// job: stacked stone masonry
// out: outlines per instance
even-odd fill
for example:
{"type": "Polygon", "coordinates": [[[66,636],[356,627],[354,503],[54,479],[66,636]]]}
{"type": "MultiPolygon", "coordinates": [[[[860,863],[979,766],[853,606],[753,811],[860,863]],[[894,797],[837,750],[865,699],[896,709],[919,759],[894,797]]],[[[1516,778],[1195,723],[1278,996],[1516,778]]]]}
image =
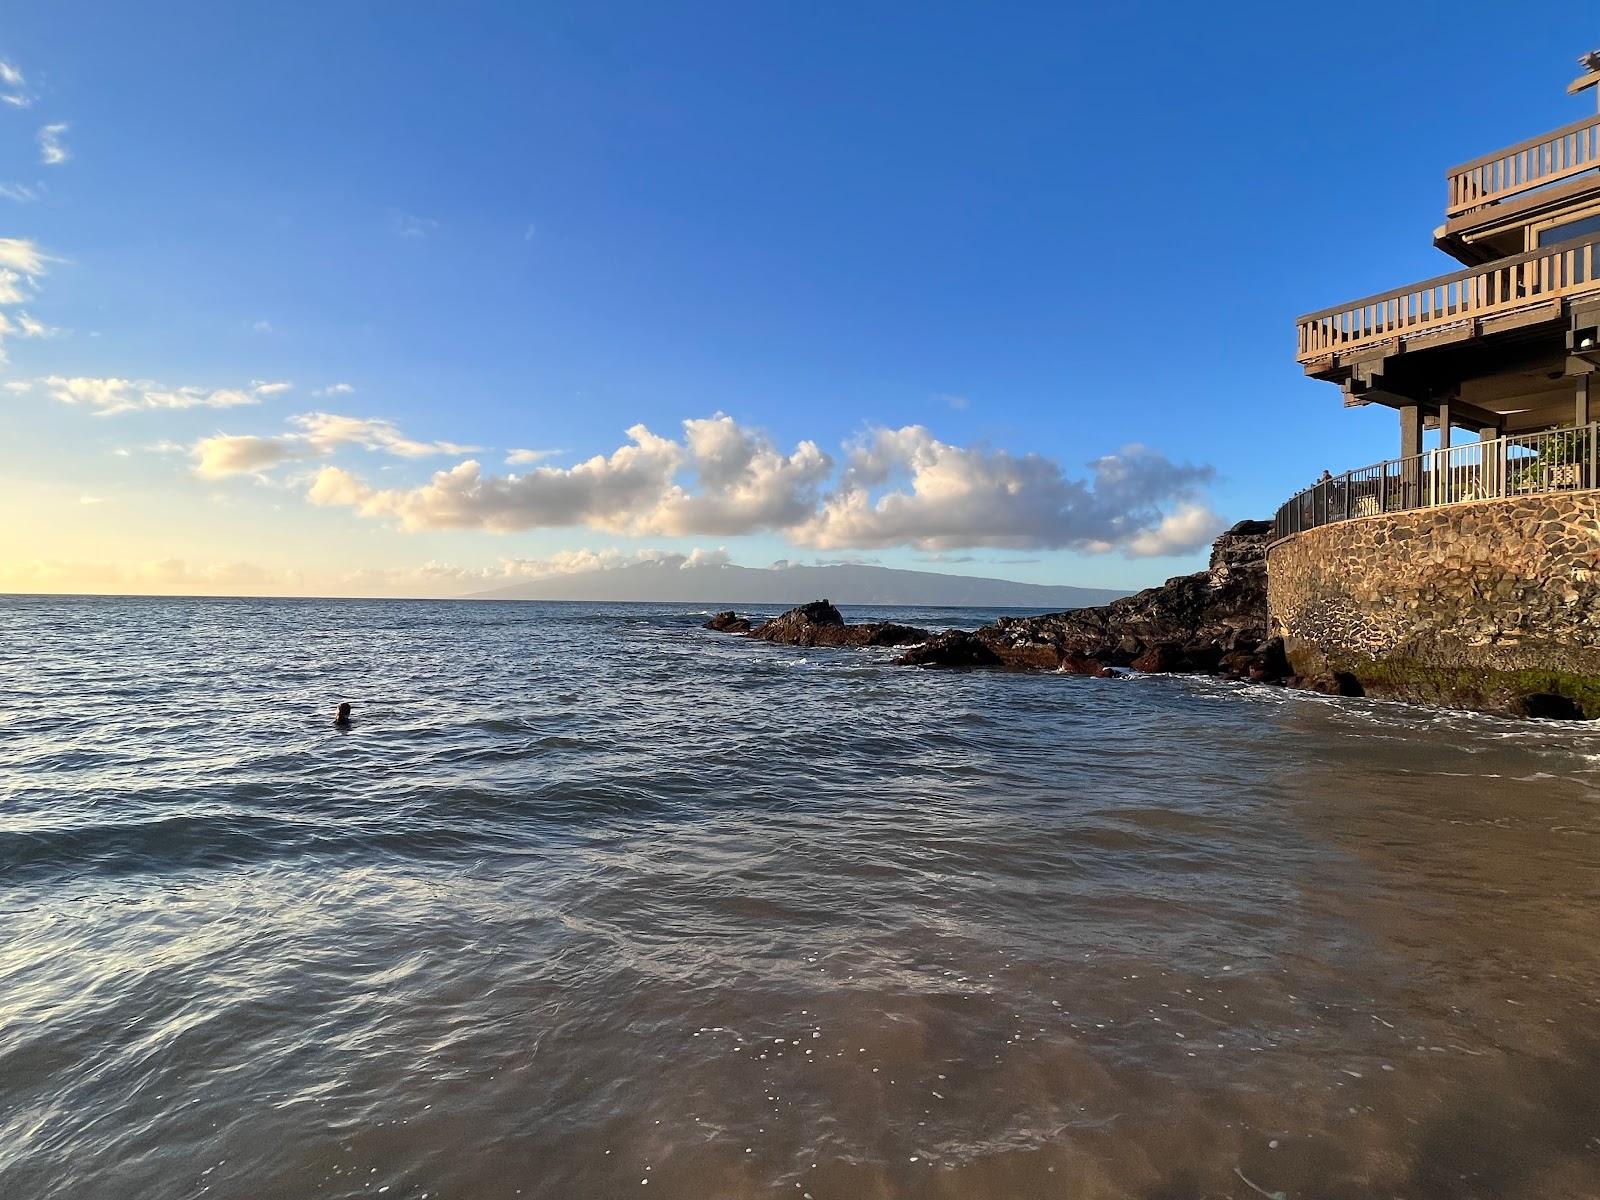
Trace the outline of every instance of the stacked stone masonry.
{"type": "Polygon", "coordinates": [[[1600,717],[1600,492],[1496,500],[1358,519],[1300,533],[1274,545],[1268,555],[1268,606],[1272,631],[1283,638],[1294,669],[1305,675],[1352,674],[1367,690],[1423,700],[1513,712],[1531,712],[1552,696],[1567,698],[1589,718],[1600,717]]]}

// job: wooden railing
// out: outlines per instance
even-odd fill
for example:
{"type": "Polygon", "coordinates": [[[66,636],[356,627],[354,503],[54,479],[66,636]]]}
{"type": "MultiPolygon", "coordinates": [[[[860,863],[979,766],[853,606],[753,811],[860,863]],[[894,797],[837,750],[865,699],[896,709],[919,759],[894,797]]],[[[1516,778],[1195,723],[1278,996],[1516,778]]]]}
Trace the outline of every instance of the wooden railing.
{"type": "Polygon", "coordinates": [[[1429,451],[1326,478],[1287,501],[1274,516],[1274,537],[1279,539],[1323,525],[1380,514],[1484,500],[1600,488],[1600,425],[1591,423],[1585,426],[1518,434],[1429,451]]]}
{"type": "Polygon", "coordinates": [[[1449,193],[1446,214],[1451,217],[1600,167],[1600,114],[1451,169],[1447,174],[1449,193]]]}
{"type": "Polygon", "coordinates": [[[1306,362],[1404,337],[1414,337],[1485,317],[1503,314],[1566,297],[1600,290],[1596,268],[1600,265],[1599,236],[1577,240],[1535,250],[1298,318],[1298,360],[1306,362]]]}

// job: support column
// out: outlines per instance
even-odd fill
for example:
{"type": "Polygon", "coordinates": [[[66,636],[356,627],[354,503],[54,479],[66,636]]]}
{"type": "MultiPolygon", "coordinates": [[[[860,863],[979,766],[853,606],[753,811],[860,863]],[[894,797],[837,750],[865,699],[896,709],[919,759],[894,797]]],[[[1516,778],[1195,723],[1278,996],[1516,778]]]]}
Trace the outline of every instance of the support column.
{"type": "MultiPolygon", "coordinates": [[[[1576,454],[1580,476],[1580,487],[1590,488],[1600,486],[1600,449],[1595,444],[1595,439],[1586,432],[1576,434],[1576,454]]],[[[1575,425],[1578,430],[1585,431],[1595,415],[1590,403],[1590,386],[1591,374],[1586,373],[1576,377],[1575,394],[1575,425]]]]}
{"type": "Polygon", "coordinates": [[[1438,405],[1439,422],[1440,448],[1446,450],[1451,447],[1451,407],[1447,400],[1438,405]]]}
{"type": "Polygon", "coordinates": [[[1399,508],[1408,509],[1418,506],[1421,498],[1421,480],[1420,461],[1417,457],[1421,452],[1422,430],[1422,415],[1420,406],[1416,404],[1399,407],[1400,431],[1400,456],[1403,461],[1400,466],[1399,483],[1400,487],[1399,508]]]}
{"type": "Polygon", "coordinates": [[[1400,436],[1400,445],[1399,456],[1405,458],[1421,453],[1422,429],[1422,418],[1420,405],[1407,405],[1399,408],[1400,436]]]}

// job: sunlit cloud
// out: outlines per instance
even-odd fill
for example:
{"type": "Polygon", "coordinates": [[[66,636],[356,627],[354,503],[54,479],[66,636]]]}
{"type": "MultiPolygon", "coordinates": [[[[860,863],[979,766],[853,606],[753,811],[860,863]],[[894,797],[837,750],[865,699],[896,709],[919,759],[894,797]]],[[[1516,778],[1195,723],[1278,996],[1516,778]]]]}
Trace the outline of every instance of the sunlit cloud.
{"type": "MultiPolygon", "coordinates": [[[[49,259],[32,240],[15,238],[0,238],[0,308],[26,303],[34,298],[49,259]]],[[[12,314],[0,311],[0,363],[6,362],[5,343],[8,336],[15,336],[34,338],[49,337],[59,332],[23,311],[12,314]]]]}
{"type": "Polygon", "coordinates": [[[844,469],[836,475],[832,458],[808,440],[786,454],[761,433],[721,415],[685,421],[681,440],[660,437],[641,424],[628,429],[629,444],[569,467],[539,466],[523,474],[493,475],[473,458],[434,473],[429,482],[413,487],[378,487],[345,467],[326,465],[315,476],[307,498],[317,506],[353,508],[361,516],[389,521],[406,530],[471,529],[507,532],[544,528],[585,527],[633,537],[781,533],[797,544],[828,550],[906,546],[928,552],[968,548],[1067,549],[1096,553],[1118,550],[1133,557],[1187,552],[1209,541],[1216,518],[1197,499],[1215,472],[1210,467],[1176,463],[1158,452],[1136,444],[1090,462],[1087,477],[1075,478],[1046,456],[944,444],[922,426],[877,430],[850,447],[844,469]]]}
{"type": "Polygon", "coordinates": [[[98,416],[112,416],[134,411],[177,410],[203,408],[232,408],[256,404],[279,385],[260,384],[245,388],[210,388],[199,386],[169,386],[150,380],[132,380],[114,377],[78,377],[49,376],[32,381],[52,399],[65,404],[85,407],[98,416]]]}
{"type": "Polygon", "coordinates": [[[444,454],[453,455],[475,452],[476,447],[441,441],[421,441],[407,437],[390,421],[316,412],[290,417],[294,432],[268,436],[219,434],[201,439],[189,448],[196,473],[205,478],[223,478],[235,475],[256,475],[280,463],[326,457],[342,447],[351,446],[400,458],[420,458],[444,454]]]}
{"type": "Polygon", "coordinates": [[[1158,557],[1186,553],[1211,543],[1226,525],[1225,520],[1208,507],[1198,503],[1186,503],[1163,517],[1158,525],[1139,534],[1129,542],[1128,552],[1131,557],[1158,557]]]}
{"type": "Polygon", "coordinates": [[[509,450],[505,459],[506,464],[512,466],[536,464],[547,459],[558,456],[566,452],[559,449],[523,449],[519,448],[509,450]]]}

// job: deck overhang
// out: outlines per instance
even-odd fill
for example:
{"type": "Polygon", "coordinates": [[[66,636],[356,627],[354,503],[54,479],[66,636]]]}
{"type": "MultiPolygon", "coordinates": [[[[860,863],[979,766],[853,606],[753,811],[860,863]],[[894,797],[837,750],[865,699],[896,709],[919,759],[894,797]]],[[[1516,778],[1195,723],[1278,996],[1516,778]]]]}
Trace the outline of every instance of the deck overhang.
{"type": "Polygon", "coordinates": [[[1456,416],[1476,415],[1468,422],[1507,432],[1571,420],[1574,377],[1588,377],[1600,357],[1600,238],[1591,238],[1505,259],[1299,318],[1299,359],[1307,375],[1342,386],[1348,404],[1382,403],[1397,408],[1418,405],[1431,412],[1441,403],[1457,402],[1456,416]]]}

